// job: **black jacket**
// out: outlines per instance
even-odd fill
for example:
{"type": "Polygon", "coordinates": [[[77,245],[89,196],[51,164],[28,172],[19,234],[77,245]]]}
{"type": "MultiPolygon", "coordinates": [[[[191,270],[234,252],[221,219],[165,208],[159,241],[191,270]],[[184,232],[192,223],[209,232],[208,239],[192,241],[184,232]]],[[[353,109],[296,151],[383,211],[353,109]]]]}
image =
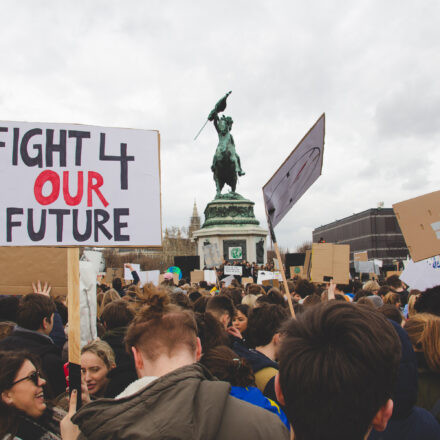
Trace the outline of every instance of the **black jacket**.
{"type": "Polygon", "coordinates": [[[38,356],[41,362],[42,373],[47,381],[46,390],[46,397],[53,398],[66,391],[66,383],[59,349],[52,341],[49,337],[37,332],[17,327],[10,336],[0,341],[0,350],[16,351],[21,350],[27,351],[38,356]]]}

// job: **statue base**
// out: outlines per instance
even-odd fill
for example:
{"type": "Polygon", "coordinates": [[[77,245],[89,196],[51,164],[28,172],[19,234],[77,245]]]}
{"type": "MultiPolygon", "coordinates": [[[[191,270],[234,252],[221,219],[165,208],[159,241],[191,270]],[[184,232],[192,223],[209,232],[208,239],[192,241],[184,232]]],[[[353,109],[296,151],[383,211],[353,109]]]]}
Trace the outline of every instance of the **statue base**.
{"type": "Polygon", "coordinates": [[[196,242],[202,268],[204,264],[204,256],[203,247],[207,244],[216,244],[219,250],[220,254],[226,262],[230,262],[245,260],[251,263],[266,264],[266,239],[268,231],[259,226],[259,221],[255,218],[254,211],[254,202],[246,199],[237,193],[231,192],[217,197],[207,204],[204,212],[205,216],[205,221],[201,229],[194,232],[192,237],[196,242]]]}

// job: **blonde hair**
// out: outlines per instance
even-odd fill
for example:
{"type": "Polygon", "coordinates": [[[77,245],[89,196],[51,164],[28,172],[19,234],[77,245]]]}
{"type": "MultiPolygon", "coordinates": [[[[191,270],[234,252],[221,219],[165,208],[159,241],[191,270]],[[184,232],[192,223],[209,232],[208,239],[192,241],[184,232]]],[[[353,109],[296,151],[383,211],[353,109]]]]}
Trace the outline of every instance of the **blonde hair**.
{"type": "Polygon", "coordinates": [[[380,285],[376,282],[378,281],[371,280],[364,283],[363,288],[363,290],[366,290],[370,292],[378,291],[380,289],[380,285]]]}
{"type": "Polygon", "coordinates": [[[386,294],[383,299],[384,304],[387,304],[396,305],[400,303],[401,303],[400,295],[394,292],[390,292],[386,294]]]}
{"type": "Polygon", "coordinates": [[[84,354],[86,352],[90,352],[94,354],[101,359],[109,370],[115,366],[115,355],[113,350],[107,342],[100,340],[96,340],[84,346],[81,350],[81,354],[84,354]]]}
{"type": "Polygon", "coordinates": [[[420,295],[411,295],[408,300],[408,318],[410,318],[414,316],[417,312],[415,309],[415,304],[417,300],[420,295]]]}
{"type": "Polygon", "coordinates": [[[121,299],[121,298],[119,294],[115,289],[112,288],[97,296],[97,311],[98,317],[101,317],[102,312],[105,306],[111,302],[117,300],[121,299]]]}
{"type": "MultiPolygon", "coordinates": [[[[258,296],[251,294],[246,294],[242,299],[241,304],[243,304],[247,305],[252,308],[254,307],[258,296]]],[[[259,296],[261,296],[260,294],[259,296]]]]}
{"type": "Polygon", "coordinates": [[[440,317],[427,313],[417,313],[410,318],[406,323],[404,328],[407,332],[412,344],[416,350],[421,351],[424,353],[426,361],[430,370],[437,373],[440,373],[440,317]]]}

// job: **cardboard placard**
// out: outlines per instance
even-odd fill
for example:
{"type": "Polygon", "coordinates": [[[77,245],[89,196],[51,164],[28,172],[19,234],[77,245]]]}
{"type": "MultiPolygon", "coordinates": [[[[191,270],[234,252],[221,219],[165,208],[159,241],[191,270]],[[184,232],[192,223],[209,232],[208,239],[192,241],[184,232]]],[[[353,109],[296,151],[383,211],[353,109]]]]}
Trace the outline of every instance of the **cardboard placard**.
{"type": "Polygon", "coordinates": [[[20,247],[0,247],[0,294],[11,295],[21,295],[33,292],[32,283],[39,280],[43,283],[47,281],[51,287],[51,296],[67,296],[68,281],[67,278],[67,248],[20,247]]]}
{"type": "Polygon", "coordinates": [[[400,276],[402,273],[402,271],[387,271],[386,274],[386,278],[390,277],[391,276],[396,275],[400,277],[400,276]]]}
{"type": "Polygon", "coordinates": [[[304,266],[290,266],[290,278],[294,278],[296,276],[303,277],[304,270],[304,266]]]}
{"type": "Polygon", "coordinates": [[[440,254],[440,212],[439,208],[440,202],[440,191],[431,193],[392,205],[401,230],[413,261],[417,262],[440,254]]]}
{"type": "Polygon", "coordinates": [[[200,281],[204,281],[204,271],[202,270],[195,270],[190,272],[190,280],[191,284],[196,284],[200,282],[200,281]]]}
{"type": "Polygon", "coordinates": [[[116,278],[123,278],[124,272],[123,268],[107,268],[106,271],[104,278],[104,282],[108,284],[108,283],[112,283],[112,281],[116,278]]]}
{"type": "Polygon", "coordinates": [[[224,274],[227,275],[236,275],[241,276],[242,274],[242,266],[235,266],[225,265],[224,268],[224,274]]]}
{"type": "Polygon", "coordinates": [[[310,280],[311,270],[311,263],[312,251],[310,250],[306,250],[305,257],[304,265],[303,278],[310,280]]]}
{"type": "Polygon", "coordinates": [[[241,281],[241,284],[244,286],[248,285],[246,284],[250,284],[254,283],[254,281],[252,277],[243,277],[241,281]]]}
{"type": "Polygon", "coordinates": [[[368,261],[368,251],[364,251],[360,252],[354,252],[353,255],[353,261],[368,261]]]}
{"type": "Polygon", "coordinates": [[[350,245],[340,245],[328,243],[314,243],[312,246],[311,273],[311,281],[320,283],[332,280],[336,283],[344,284],[348,284],[349,280],[349,269],[350,245]]]}
{"type": "Polygon", "coordinates": [[[112,246],[116,247],[137,246],[162,246],[159,135],[159,131],[81,125],[64,123],[46,123],[1,121],[0,137],[2,159],[0,163],[0,186],[2,190],[0,201],[0,246],[112,246]],[[139,203],[139,191],[142,191],[142,203],[139,203]]]}
{"type": "Polygon", "coordinates": [[[273,287],[278,288],[280,287],[280,283],[278,279],[272,279],[268,280],[263,280],[262,283],[263,286],[269,286],[273,287]]]}

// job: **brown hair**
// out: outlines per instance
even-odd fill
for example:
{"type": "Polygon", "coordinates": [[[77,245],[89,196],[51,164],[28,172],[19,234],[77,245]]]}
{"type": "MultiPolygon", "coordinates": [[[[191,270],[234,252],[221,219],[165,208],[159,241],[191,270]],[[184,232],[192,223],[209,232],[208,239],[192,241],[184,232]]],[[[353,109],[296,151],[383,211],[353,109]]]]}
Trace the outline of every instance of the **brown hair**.
{"type": "Polygon", "coordinates": [[[394,292],[390,292],[386,294],[383,299],[384,304],[387,304],[396,305],[402,302],[401,301],[400,295],[394,292]]]}
{"type": "Polygon", "coordinates": [[[115,289],[112,288],[97,296],[97,313],[98,317],[101,317],[101,315],[106,305],[116,300],[120,300],[121,298],[119,294],[115,289]]]}
{"type": "Polygon", "coordinates": [[[404,328],[408,334],[412,344],[416,350],[421,351],[424,353],[426,361],[430,370],[440,374],[440,317],[432,314],[424,313],[419,313],[412,316],[406,323],[404,328]]]}
{"type": "Polygon", "coordinates": [[[56,311],[56,307],[53,301],[50,297],[44,295],[31,293],[21,298],[19,305],[17,316],[17,324],[20,326],[29,330],[37,330],[41,328],[45,318],[49,320],[54,312],[56,311]]]}
{"type": "Polygon", "coordinates": [[[170,356],[177,349],[185,345],[191,352],[195,352],[197,348],[197,326],[193,313],[187,310],[183,310],[174,304],[170,304],[168,295],[164,290],[150,288],[149,303],[139,310],[132,323],[128,328],[125,340],[127,351],[131,351],[131,347],[135,347],[147,358],[154,361],[165,352],[170,356]]]}
{"type": "Polygon", "coordinates": [[[115,328],[128,326],[134,317],[134,313],[127,302],[121,299],[119,300],[113,301],[105,306],[101,314],[101,321],[105,324],[106,330],[111,330],[115,328]]]}
{"type": "Polygon", "coordinates": [[[255,386],[255,378],[252,369],[245,359],[238,357],[236,353],[227,346],[218,346],[218,347],[211,349],[206,353],[203,356],[200,361],[204,365],[210,370],[210,372],[220,380],[229,382],[233,386],[244,387],[255,386]]]}

